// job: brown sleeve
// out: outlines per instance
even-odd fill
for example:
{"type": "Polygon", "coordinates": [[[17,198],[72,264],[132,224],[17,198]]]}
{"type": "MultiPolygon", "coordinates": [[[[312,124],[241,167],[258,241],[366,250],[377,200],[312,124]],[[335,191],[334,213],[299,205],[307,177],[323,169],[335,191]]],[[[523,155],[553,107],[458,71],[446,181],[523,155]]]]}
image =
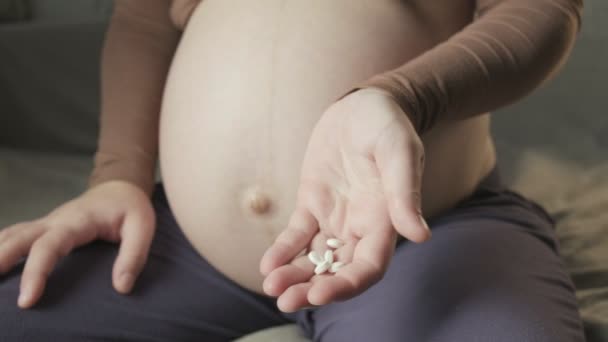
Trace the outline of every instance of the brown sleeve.
{"type": "Polygon", "coordinates": [[[102,81],[100,132],[97,151],[94,158],[94,168],[89,180],[89,186],[92,187],[108,180],[123,180],[133,183],[150,195],[153,188],[158,149],[158,130],[161,99],[168,70],[179,39],[179,32],[169,19],[170,0],[116,0],[102,55],[101,77],[102,81]]]}
{"type": "Polygon", "coordinates": [[[462,119],[494,110],[518,100],[555,74],[564,63],[571,50],[580,26],[583,0],[477,0],[477,19],[455,35],[400,67],[374,76],[357,85],[346,94],[365,87],[380,88],[389,92],[412,121],[419,134],[426,132],[440,119],[462,119]]]}

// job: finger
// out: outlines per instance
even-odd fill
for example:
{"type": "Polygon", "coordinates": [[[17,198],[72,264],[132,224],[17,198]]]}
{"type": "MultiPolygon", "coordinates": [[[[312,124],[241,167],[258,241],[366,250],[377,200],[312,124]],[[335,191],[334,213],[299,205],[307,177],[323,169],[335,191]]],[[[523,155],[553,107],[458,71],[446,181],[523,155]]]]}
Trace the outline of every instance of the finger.
{"type": "Polygon", "coordinates": [[[336,300],[344,300],[355,296],[361,293],[375,283],[380,280],[389,264],[391,256],[395,250],[392,242],[395,233],[390,231],[385,233],[384,231],[364,236],[356,245],[353,254],[353,260],[349,263],[347,263],[332,276],[325,277],[314,283],[308,294],[308,301],[315,305],[324,305],[336,300]]]}
{"type": "Polygon", "coordinates": [[[352,261],[341,268],[332,276],[325,277],[314,283],[310,290],[307,298],[310,303],[314,305],[325,305],[334,301],[345,300],[354,297],[367,289],[372,284],[372,280],[377,278],[378,271],[369,264],[361,261],[352,261]]]}
{"type": "Polygon", "coordinates": [[[48,276],[60,258],[68,254],[73,248],[91,241],[96,237],[96,231],[89,229],[75,229],[62,227],[60,228],[51,228],[32,244],[22,275],[20,287],[20,295],[18,301],[18,305],[23,308],[31,307],[39,299],[43,292],[48,276]]]}
{"type": "Polygon", "coordinates": [[[6,273],[14,267],[21,259],[23,257],[27,255],[34,241],[40,237],[44,232],[44,226],[34,223],[23,223],[6,228],[1,232],[3,233],[0,239],[0,274],[6,273]]]}
{"type": "Polygon", "coordinates": [[[283,312],[293,312],[303,307],[311,306],[312,305],[307,299],[307,294],[312,285],[310,282],[293,285],[288,288],[277,300],[277,307],[283,312]]]}
{"type": "Polygon", "coordinates": [[[130,292],[134,285],[135,281],[141,272],[147,260],[151,243],[154,235],[155,227],[155,214],[152,212],[138,213],[140,212],[126,215],[120,231],[121,241],[117,258],[114,264],[113,271],[113,283],[116,290],[121,293],[125,294],[130,292]]]}
{"type": "Polygon", "coordinates": [[[10,240],[16,236],[18,236],[24,232],[28,231],[36,227],[40,227],[39,221],[31,221],[29,222],[23,222],[17,223],[7,227],[0,229],[0,246],[5,242],[10,240]]]}
{"type": "Polygon", "coordinates": [[[23,223],[19,223],[2,229],[0,229],[0,245],[1,247],[2,243],[12,237],[15,230],[24,225],[23,223]]]}
{"type": "Polygon", "coordinates": [[[385,134],[380,138],[375,150],[375,158],[381,175],[382,183],[387,202],[390,217],[394,227],[399,233],[410,240],[419,243],[428,240],[432,234],[422,216],[421,203],[421,189],[424,164],[424,150],[420,141],[407,136],[406,130],[396,127],[385,134]]]}
{"type": "Polygon", "coordinates": [[[289,262],[305,248],[310,242],[314,235],[318,230],[318,225],[316,220],[309,211],[303,208],[297,208],[290,218],[287,228],[279,234],[274,243],[265,252],[260,262],[260,271],[265,277],[273,270],[289,262]]]}
{"type": "Polygon", "coordinates": [[[309,281],[312,276],[313,277],[315,265],[309,260],[307,255],[304,255],[295,259],[292,263],[278,267],[278,268],[270,272],[263,282],[263,288],[265,293],[271,296],[279,296],[288,288],[299,283],[303,283],[309,281]]]}

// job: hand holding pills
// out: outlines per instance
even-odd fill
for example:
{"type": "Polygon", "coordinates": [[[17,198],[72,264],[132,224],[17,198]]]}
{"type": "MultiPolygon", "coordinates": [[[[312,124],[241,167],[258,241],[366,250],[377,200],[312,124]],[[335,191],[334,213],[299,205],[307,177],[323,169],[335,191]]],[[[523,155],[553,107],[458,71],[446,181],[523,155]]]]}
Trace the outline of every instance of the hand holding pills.
{"type": "MultiPolygon", "coordinates": [[[[321,274],[328,270],[332,273],[336,273],[338,269],[344,265],[344,263],[339,261],[334,262],[333,252],[330,250],[326,250],[322,257],[317,251],[313,251],[308,254],[308,257],[311,262],[316,265],[314,272],[316,274],[321,274]]],[[[342,247],[343,242],[338,239],[333,238],[327,240],[327,245],[334,248],[342,247]]]]}
{"type": "Polygon", "coordinates": [[[277,305],[281,311],[289,312],[313,305],[322,305],[349,299],[360,294],[380,280],[387,269],[399,234],[412,242],[420,243],[429,239],[431,234],[421,215],[421,188],[424,157],[424,147],[409,118],[387,93],[374,89],[361,89],[335,102],[323,113],[312,132],[303,161],[294,210],[286,226],[264,254],[260,262],[260,271],[264,276],[263,289],[266,294],[277,297],[277,305]]]}

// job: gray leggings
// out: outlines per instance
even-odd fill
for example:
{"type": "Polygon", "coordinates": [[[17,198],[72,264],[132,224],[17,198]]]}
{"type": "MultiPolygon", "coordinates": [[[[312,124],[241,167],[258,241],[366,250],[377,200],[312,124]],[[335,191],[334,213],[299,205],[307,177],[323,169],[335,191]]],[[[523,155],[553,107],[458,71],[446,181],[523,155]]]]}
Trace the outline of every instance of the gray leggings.
{"type": "Polygon", "coordinates": [[[400,243],[383,279],[361,295],[346,301],[287,314],[277,311],[275,299],[248,291],[225,277],[198,255],[183,235],[169,209],[162,185],[158,183],[153,199],[158,219],[158,226],[148,262],[131,296],[120,295],[111,287],[111,269],[117,250],[116,245],[98,241],[78,249],[61,261],[50,277],[47,289],[39,304],[30,310],[19,310],[16,305],[21,267],[0,278],[0,341],[228,341],[264,328],[296,322],[304,334],[313,340],[326,342],[479,341],[539,342],[584,341],[573,285],[559,256],[552,220],[541,207],[502,186],[495,169],[471,197],[464,200],[453,210],[429,221],[433,234],[431,241],[419,245],[405,241],[400,243]]]}

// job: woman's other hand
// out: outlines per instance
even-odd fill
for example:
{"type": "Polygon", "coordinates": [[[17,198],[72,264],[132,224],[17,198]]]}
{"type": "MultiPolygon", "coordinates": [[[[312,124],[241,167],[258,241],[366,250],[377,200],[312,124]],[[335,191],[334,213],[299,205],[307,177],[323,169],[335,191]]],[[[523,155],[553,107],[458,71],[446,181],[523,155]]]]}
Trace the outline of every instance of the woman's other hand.
{"type": "Polygon", "coordinates": [[[111,181],[95,186],[76,198],[60,206],[44,217],[33,221],[15,224],[0,231],[0,274],[10,271],[23,257],[28,256],[22,273],[18,305],[23,308],[31,307],[37,302],[43,293],[47,278],[57,262],[75,248],[97,239],[120,243],[119,253],[113,268],[113,285],[119,293],[128,293],[132,289],[134,282],[145,264],[155,228],[155,215],[150,199],[141,189],[127,182],[121,181],[111,181]]]}
{"type": "Polygon", "coordinates": [[[268,295],[278,296],[278,307],[284,311],[294,311],[305,306],[326,304],[336,300],[345,300],[361,293],[382,278],[394,251],[397,234],[417,243],[426,241],[431,235],[421,214],[421,188],[424,163],[424,147],[409,118],[388,94],[378,89],[363,89],[350,94],[328,108],[313,130],[303,162],[296,206],[287,227],[264,254],[259,269],[265,277],[264,290],[268,295]],[[334,259],[346,264],[334,274],[314,274],[314,265],[306,255],[311,249],[322,253],[329,248],[324,244],[327,238],[338,238],[346,244],[334,251],[334,259]]]}

